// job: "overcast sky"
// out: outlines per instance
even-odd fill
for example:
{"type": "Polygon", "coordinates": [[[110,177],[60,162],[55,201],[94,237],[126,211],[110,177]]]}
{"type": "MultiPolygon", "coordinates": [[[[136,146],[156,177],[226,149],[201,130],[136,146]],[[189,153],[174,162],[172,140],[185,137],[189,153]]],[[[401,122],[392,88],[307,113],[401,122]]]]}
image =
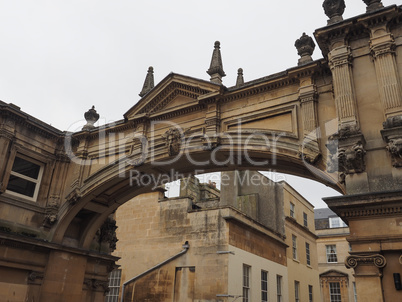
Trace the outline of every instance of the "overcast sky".
{"type": "MultiPolygon", "coordinates": [[[[123,0],[0,0],[0,100],[18,105],[24,111],[61,130],[75,131],[83,122],[83,115],[93,104],[101,116],[100,123],[110,122],[122,119],[125,112],[139,100],[138,94],[141,90],[148,67],[153,65],[155,72],[155,85],[171,72],[209,80],[208,70],[215,40],[220,40],[224,69],[227,75],[223,80],[223,84],[229,87],[235,84],[238,68],[242,66],[246,82],[296,66],[299,57],[293,43],[305,32],[312,37],[315,29],[325,26],[328,18],[324,13],[321,0],[256,1],[222,0],[149,0],[145,1],[123,0]]],[[[346,0],[345,19],[365,12],[366,5],[360,0],[346,0]]],[[[323,57],[317,47],[312,58],[317,59],[323,57]]],[[[400,4],[393,0],[383,0],[384,5],[400,4]]]]}

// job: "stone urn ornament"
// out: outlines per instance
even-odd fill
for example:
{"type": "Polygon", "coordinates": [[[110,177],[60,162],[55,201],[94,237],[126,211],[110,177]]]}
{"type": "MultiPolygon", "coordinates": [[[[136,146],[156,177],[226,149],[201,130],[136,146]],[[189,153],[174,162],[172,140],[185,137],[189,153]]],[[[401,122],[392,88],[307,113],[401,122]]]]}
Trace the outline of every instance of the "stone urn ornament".
{"type": "Polygon", "coordinates": [[[99,117],[99,115],[97,112],[96,113],[95,106],[91,106],[93,107],[86,112],[85,112],[84,116],[87,123],[82,129],[83,130],[90,130],[96,127],[93,125],[98,121],[99,117]]]}
{"type": "Polygon", "coordinates": [[[343,19],[342,15],[343,15],[346,6],[344,0],[326,0],[323,2],[323,6],[325,14],[330,18],[327,22],[328,22],[328,25],[336,23],[342,21],[343,19]]]}
{"type": "Polygon", "coordinates": [[[295,41],[295,46],[297,50],[299,56],[301,57],[298,62],[298,65],[302,65],[304,64],[312,61],[312,57],[311,57],[313,53],[315,48],[315,44],[312,38],[304,33],[303,33],[301,37],[295,41]]]}
{"type": "Polygon", "coordinates": [[[366,12],[370,12],[383,8],[383,5],[381,0],[363,0],[363,2],[367,5],[366,12]]]}

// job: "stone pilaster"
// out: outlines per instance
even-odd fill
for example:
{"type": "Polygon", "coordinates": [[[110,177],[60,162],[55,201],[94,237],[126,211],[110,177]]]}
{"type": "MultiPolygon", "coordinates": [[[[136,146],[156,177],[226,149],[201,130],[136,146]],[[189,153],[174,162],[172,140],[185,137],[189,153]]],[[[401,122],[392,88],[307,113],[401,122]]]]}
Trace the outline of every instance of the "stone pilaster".
{"type": "Polygon", "coordinates": [[[386,265],[386,261],[385,257],[379,254],[372,254],[370,255],[351,255],[346,258],[346,267],[354,269],[355,275],[354,273],[356,283],[357,295],[360,301],[371,301],[382,302],[384,301],[383,297],[381,280],[382,276],[382,270],[386,265]]]}
{"type": "Polygon", "coordinates": [[[318,126],[317,109],[317,94],[315,85],[311,85],[300,87],[299,92],[299,99],[302,113],[304,138],[301,153],[304,159],[310,163],[314,163],[320,155],[320,151],[319,147],[317,130],[318,126]]]}
{"type": "Polygon", "coordinates": [[[372,37],[370,42],[371,52],[374,59],[374,63],[375,67],[380,96],[383,106],[386,118],[402,112],[402,96],[401,87],[398,75],[395,54],[395,43],[394,39],[390,33],[379,35],[374,34],[379,31],[383,33],[383,31],[376,28],[372,30],[372,37]]]}
{"type": "Polygon", "coordinates": [[[338,121],[341,128],[345,125],[349,125],[358,126],[358,118],[356,104],[356,98],[354,88],[352,72],[352,55],[349,47],[345,45],[334,48],[328,55],[329,61],[329,65],[331,69],[333,77],[333,82],[335,98],[335,103],[337,111],[338,121]]]}
{"type": "Polygon", "coordinates": [[[203,143],[204,143],[204,147],[208,149],[213,149],[220,145],[220,135],[219,137],[220,130],[220,114],[219,105],[217,104],[211,104],[209,105],[208,106],[208,110],[205,117],[205,133],[203,143]]]}
{"type": "Polygon", "coordinates": [[[4,192],[6,188],[4,180],[5,176],[5,172],[6,168],[9,163],[9,150],[14,137],[13,133],[4,129],[1,129],[0,132],[0,194],[4,192]]]}
{"type": "Polygon", "coordinates": [[[134,166],[139,166],[145,161],[147,156],[148,142],[146,133],[147,129],[146,124],[144,123],[137,125],[137,126],[132,142],[130,153],[129,158],[130,156],[130,164],[134,166]]]}

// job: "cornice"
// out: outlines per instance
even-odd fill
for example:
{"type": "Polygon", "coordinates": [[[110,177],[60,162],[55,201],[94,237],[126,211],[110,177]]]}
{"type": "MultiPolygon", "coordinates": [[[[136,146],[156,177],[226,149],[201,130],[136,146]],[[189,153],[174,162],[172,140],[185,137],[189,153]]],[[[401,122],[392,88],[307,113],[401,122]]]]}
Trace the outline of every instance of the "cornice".
{"type": "Polygon", "coordinates": [[[22,111],[21,111],[19,107],[13,104],[8,104],[0,101],[0,115],[4,118],[9,118],[13,120],[22,126],[28,129],[32,130],[37,134],[44,136],[46,138],[57,140],[62,136],[63,136],[63,132],[45,123],[22,111]]]}
{"type": "Polygon", "coordinates": [[[92,258],[108,262],[114,262],[119,260],[120,258],[115,256],[93,252],[87,250],[65,246],[63,245],[28,237],[16,235],[9,233],[0,232],[0,245],[13,247],[22,249],[27,250],[39,250],[43,251],[46,250],[51,251],[53,250],[67,252],[79,255],[83,255],[92,258]]]}
{"type": "Polygon", "coordinates": [[[315,239],[318,239],[319,237],[309,229],[306,227],[300,224],[296,221],[297,220],[291,217],[287,216],[286,215],[285,220],[289,222],[303,232],[307,233],[308,234],[315,239]]]}
{"type": "Polygon", "coordinates": [[[372,12],[359,15],[328,26],[317,29],[314,33],[315,38],[325,58],[330,51],[329,46],[333,40],[344,39],[347,45],[347,41],[365,36],[370,37],[370,33],[369,28],[381,24],[387,23],[390,25],[395,24],[395,22],[401,22],[401,7],[393,5],[372,12]]]}

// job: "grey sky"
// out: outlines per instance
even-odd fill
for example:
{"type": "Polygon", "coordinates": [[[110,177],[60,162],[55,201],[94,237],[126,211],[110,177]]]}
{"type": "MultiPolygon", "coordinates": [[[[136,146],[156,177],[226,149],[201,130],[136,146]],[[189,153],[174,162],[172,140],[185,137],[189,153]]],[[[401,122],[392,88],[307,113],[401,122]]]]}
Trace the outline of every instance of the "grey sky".
{"type": "MultiPolygon", "coordinates": [[[[215,41],[220,40],[224,69],[227,75],[224,79],[224,86],[234,86],[238,68],[242,66],[246,81],[269,75],[297,65],[298,55],[293,43],[305,32],[312,37],[315,29],[325,26],[328,18],[324,13],[321,0],[258,1],[220,0],[193,1],[189,0],[150,0],[146,1],[124,0],[35,0],[1,0],[0,5],[0,99],[5,102],[17,104],[24,111],[62,130],[76,131],[82,125],[84,112],[94,105],[101,116],[100,123],[119,120],[127,110],[139,100],[139,95],[149,65],[154,67],[156,84],[171,72],[208,80],[207,71],[215,41]]],[[[346,0],[345,19],[365,12],[365,3],[360,0],[346,0]]],[[[395,0],[382,0],[385,6],[395,4],[395,0]]],[[[321,58],[320,50],[316,48],[313,59],[321,58]]]]}

